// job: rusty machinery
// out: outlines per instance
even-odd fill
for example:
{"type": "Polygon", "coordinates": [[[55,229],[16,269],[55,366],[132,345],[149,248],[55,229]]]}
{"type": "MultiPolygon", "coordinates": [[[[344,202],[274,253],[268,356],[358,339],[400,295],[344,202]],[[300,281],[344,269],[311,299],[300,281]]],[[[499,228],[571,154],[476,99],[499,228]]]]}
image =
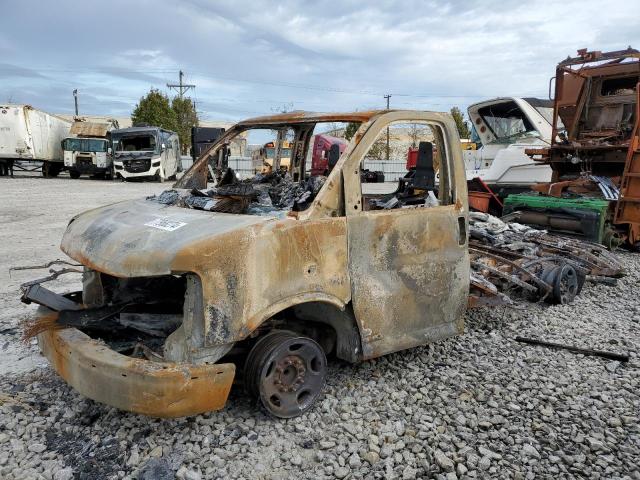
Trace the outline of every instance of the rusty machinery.
{"type": "Polygon", "coordinates": [[[520,211],[519,221],[582,236],[590,240],[613,246],[624,241],[636,248],[640,243],[640,183],[639,110],[640,52],[630,47],[625,50],[609,52],[579,50],[577,57],[567,59],[559,63],[556,70],[552,141],[549,147],[541,149],[529,149],[525,152],[535,160],[549,164],[553,172],[551,183],[535,185],[534,190],[547,196],[517,195],[509,197],[505,203],[505,213],[520,211]]]}

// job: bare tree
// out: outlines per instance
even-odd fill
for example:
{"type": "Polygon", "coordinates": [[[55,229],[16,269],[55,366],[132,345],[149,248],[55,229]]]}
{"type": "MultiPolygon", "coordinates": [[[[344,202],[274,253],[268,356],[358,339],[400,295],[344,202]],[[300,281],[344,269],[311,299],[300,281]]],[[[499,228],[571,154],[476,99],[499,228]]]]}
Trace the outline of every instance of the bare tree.
{"type": "Polygon", "coordinates": [[[408,130],[408,135],[411,141],[411,148],[416,148],[420,140],[425,138],[428,134],[428,127],[417,123],[410,123],[408,130]]]}

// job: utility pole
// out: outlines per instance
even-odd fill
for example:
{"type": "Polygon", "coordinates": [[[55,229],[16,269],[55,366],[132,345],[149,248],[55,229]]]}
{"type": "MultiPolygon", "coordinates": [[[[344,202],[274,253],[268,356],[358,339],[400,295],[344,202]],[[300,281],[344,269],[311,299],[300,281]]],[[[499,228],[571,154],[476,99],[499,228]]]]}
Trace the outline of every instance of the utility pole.
{"type": "Polygon", "coordinates": [[[184,75],[182,69],[179,72],[179,84],[172,84],[166,83],[167,87],[171,89],[176,89],[180,98],[182,98],[184,94],[190,89],[195,89],[195,84],[183,84],[183,77],[184,75]]]}
{"type": "Polygon", "coordinates": [[[77,89],[74,89],[73,92],[75,107],[75,115],[76,117],[79,115],[78,110],[78,100],[77,96],[78,92],[77,89]]]}
{"type": "MultiPolygon", "coordinates": [[[[389,160],[390,156],[390,133],[389,126],[387,126],[386,133],[386,160],[389,160]]],[[[383,96],[386,100],[386,109],[389,110],[390,108],[390,99],[392,95],[390,94],[388,94],[383,96]]]]}

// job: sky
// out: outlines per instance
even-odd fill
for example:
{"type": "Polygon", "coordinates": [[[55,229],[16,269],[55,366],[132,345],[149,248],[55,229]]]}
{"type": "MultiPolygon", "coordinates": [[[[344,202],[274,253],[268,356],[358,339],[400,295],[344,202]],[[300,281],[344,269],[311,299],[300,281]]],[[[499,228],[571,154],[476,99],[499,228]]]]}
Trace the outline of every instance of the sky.
{"type": "Polygon", "coordinates": [[[191,92],[201,119],[230,121],[285,110],[342,111],[384,108],[389,93],[391,108],[447,111],[454,105],[464,109],[471,103],[498,96],[548,96],[548,85],[557,63],[580,48],[607,51],[640,46],[640,1],[628,2],[625,6],[590,0],[556,2],[511,0],[459,1],[300,1],[116,0],[105,1],[85,0],[0,0],[0,102],[29,104],[52,113],[73,113],[73,89],[78,89],[80,114],[128,116],[139,100],[152,87],[173,95],[165,84],[178,82],[178,70],[184,70],[186,83],[197,85],[191,92]]]}

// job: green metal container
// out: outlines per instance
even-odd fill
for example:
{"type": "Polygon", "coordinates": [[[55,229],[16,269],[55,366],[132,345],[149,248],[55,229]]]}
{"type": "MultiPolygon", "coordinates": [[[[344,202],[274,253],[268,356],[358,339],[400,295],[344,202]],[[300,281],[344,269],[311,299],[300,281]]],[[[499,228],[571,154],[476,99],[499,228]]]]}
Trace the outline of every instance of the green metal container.
{"type": "Polygon", "coordinates": [[[505,199],[503,213],[505,215],[517,211],[522,212],[519,222],[550,230],[579,236],[594,242],[606,244],[610,241],[611,231],[608,227],[609,222],[610,202],[602,199],[588,198],[560,198],[542,195],[522,194],[512,194],[505,199]]]}

